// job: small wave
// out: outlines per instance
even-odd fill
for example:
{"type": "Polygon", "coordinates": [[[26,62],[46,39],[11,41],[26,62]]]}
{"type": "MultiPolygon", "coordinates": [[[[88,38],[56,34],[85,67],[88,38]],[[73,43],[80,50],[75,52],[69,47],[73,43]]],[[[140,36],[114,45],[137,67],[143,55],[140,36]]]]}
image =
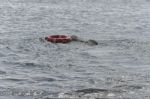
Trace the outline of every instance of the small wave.
{"type": "Polygon", "coordinates": [[[45,66],[43,65],[48,66],[44,64],[40,64],[33,62],[27,62],[13,61],[6,60],[2,61],[4,64],[8,64],[20,66],[27,67],[32,67],[30,68],[37,67],[41,67],[45,66]]]}
{"type": "Polygon", "coordinates": [[[3,60],[5,61],[1,61],[6,64],[10,64],[13,65],[11,64],[16,65],[29,66],[33,66],[32,67],[36,66],[34,63],[30,62],[19,62],[15,61],[3,60]]]}
{"type": "Polygon", "coordinates": [[[117,85],[119,86],[115,86],[115,88],[122,88],[128,90],[138,90],[143,89],[143,86],[139,85],[117,85]]]}
{"type": "Polygon", "coordinates": [[[132,39],[120,39],[116,40],[108,40],[98,41],[100,42],[99,45],[104,46],[111,46],[124,48],[128,48],[132,46],[132,45],[136,43],[136,41],[132,39]]]}
{"type": "Polygon", "coordinates": [[[29,96],[33,96],[34,97],[39,96],[39,97],[43,95],[44,97],[44,95],[48,95],[49,93],[49,92],[41,90],[36,90],[32,89],[34,90],[26,89],[12,88],[6,88],[0,87],[1,91],[0,89],[0,97],[4,96],[8,97],[9,95],[9,97],[20,96],[21,99],[23,98],[21,97],[27,96],[25,97],[29,96]]]}
{"type": "Polygon", "coordinates": [[[56,79],[47,77],[35,77],[31,79],[34,79],[32,80],[39,81],[48,81],[49,82],[56,81],[56,79]]]}
{"type": "Polygon", "coordinates": [[[2,70],[0,70],[0,75],[5,74],[6,74],[6,72],[2,70]]]}
{"type": "Polygon", "coordinates": [[[112,98],[117,97],[122,95],[120,94],[124,92],[122,90],[118,90],[106,89],[90,88],[86,89],[83,89],[70,92],[66,93],[60,93],[59,96],[61,98],[65,98],[63,97],[71,99],[69,98],[77,98],[88,99],[92,99],[107,98],[112,98]]]}
{"type": "Polygon", "coordinates": [[[2,53],[0,53],[0,57],[4,57],[5,55],[2,53]]]}
{"type": "Polygon", "coordinates": [[[100,89],[88,88],[90,89],[85,89],[74,91],[77,93],[82,93],[87,94],[91,93],[104,92],[108,92],[108,90],[106,89],[100,89]]]}
{"type": "Polygon", "coordinates": [[[17,82],[22,81],[26,81],[27,79],[15,78],[6,78],[2,80],[13,81],[17,82]]]}

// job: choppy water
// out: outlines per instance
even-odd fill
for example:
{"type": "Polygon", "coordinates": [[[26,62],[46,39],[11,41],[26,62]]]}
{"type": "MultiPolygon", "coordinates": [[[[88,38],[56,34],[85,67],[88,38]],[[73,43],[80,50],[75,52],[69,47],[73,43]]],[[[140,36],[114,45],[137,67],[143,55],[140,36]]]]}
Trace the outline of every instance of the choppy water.
{"type": "Polygon", "coordinates": [[[91,99],[98,98],[149,98],[150,96],[150,43],[150,0],[0,0],[0,95],[1,99],[41,99],[53,97],[65,98],[70,97],[75,98],[86,98],[91,99]],[[44,37],[51,34],[63,34],[80,36],[85,39],[94,39],[98,41],[99,45],[97,46],[90,46],[76,42],[72,42],[69,44],[59,44],[43,43],[39,41],[38,37],[44,37]]]}

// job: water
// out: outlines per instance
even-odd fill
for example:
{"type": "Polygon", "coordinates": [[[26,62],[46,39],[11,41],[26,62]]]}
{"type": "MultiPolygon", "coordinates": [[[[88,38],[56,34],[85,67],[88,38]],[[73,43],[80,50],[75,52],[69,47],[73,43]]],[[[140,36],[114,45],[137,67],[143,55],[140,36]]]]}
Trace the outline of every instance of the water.
{"type": "Polygon", "coordinates": [[[150,0],[0,0],[0,66],[0,97],[3,99],[45,99],[53,97],[56,98],[80,98],[84,99],[107,98],[136,98],[138,99],[150,97],[150,76],[149,72],[150,68],[150,42],[149,38],[150,36],[150,0]],[[52,34],[58,34],[75,35],[80,36],[85,39],[93,39],[98,41],[99,45],[97,46],[91,46],[77,42],[72,42],[69,44],[61,44],[43,43],[39,41],[38,37],[44,37],[52,34]]]}

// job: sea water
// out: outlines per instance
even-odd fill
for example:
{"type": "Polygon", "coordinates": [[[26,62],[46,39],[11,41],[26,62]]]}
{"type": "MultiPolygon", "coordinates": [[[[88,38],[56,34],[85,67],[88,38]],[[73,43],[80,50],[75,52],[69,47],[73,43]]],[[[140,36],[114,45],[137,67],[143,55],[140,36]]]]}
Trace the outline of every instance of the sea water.
{"type": "Polygon", "coordinates": [[[150,0],[0,0],[0,97],[3,99],[31,99],[64,98],[94,99],[97,98],[134,98],[138,99],[150,97],[150,43],[150,0]],[[91,46],[78,42],[72,42],[68,44],[55,44],[48,42],[43,43],[38,39],[53,34],[76,35],[86,40],[91,39],[95,40],[100,44],[96,46],[91,46]]]}

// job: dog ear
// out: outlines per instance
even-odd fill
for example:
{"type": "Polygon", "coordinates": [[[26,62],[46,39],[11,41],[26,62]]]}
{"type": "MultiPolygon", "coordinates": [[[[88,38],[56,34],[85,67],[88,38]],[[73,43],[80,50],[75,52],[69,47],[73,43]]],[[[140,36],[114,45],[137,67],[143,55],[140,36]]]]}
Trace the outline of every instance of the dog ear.
{"type": "Polygon", "coordinates": [[[78,37],[74,35],[71,36],[71,37],[73,41],[77,41],[78,39],[78,37]]]}
{"type": "Polygon", "coordinates": [[[45,40],[48,40],[48,37],[45,37],[45,40]]]}
{"type": "Polygon", "coordinates": [[[94,40],[91,40],[91,39],[87,41],[88,44],[93,45],[98,45],[98,42],[94,40]]]}

